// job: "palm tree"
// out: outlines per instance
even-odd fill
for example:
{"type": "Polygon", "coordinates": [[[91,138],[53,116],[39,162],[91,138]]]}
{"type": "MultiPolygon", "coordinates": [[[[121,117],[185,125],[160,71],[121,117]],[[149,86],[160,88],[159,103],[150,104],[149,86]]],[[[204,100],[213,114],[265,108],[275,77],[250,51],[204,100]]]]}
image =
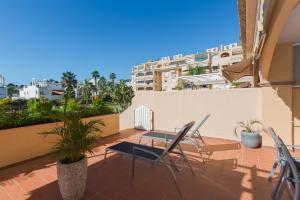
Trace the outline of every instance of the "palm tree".
{"type": "Polygon", "coordinates": [[[43,132],[40,134],[47,135],[56,135],[60,138],[54,147],[57,152],[63,156],[63,161],[67,163],[72,163],[80,160],[82,156],[86,153],[93,153],[92,148],[92,144],[96,141],[97,137],[95,133],[102,133],[102,129],[105,125],[103,121],[97,120],[92,120],[88,122],[81,121],[80,113],[72,112],[62,116],[57,114],[56,118],[60,119],[64,122],[64,126],[58,126],[54,128],[49,132],[43,132]]]}
{"type": "Polygon", "coordinates": [[[96,92],[95,90],[97,96],[97,80],[100,76],[100,73],[96,70],[94,70],[91,75],[92,75],[92,77],[94,80],[94,84],[96,87],[96,92]]]}
{"type": "Polygon", "coordinates": [[[107,86],[107,82],[105,78],[106,77],[101,76],[99,79],[98,84],[98,95],[100,99],[104,99],[104,98],[107,94],[108,90],[107,89],[108,84],[107,86]]]}
{"type": "Polygon", "coordinates": [[[113,86],[114,86],[115,81],[116,77],[116,74],[115,73],[111,73],[110,76],[109,76],[113,86]]]}
{"type": "Polygon", "coordinates": [[[121,112],[128,108],[131,105],[132,99],[134,96],[134,92],[131,86],[127,86],[125,81],[121,80],[119,84],[117,84],[113,94],[113,101],[118,104],[119,104],[121,112]]]}
{"type": "Polygon", "coordinates": [[[115,73],[111,73],[109,76],[110,81],[107,83],[107,92],[110,97],[113,98],[114,93],[116,85],[115,84],[116,75],[115,73]]]}
{"type": "Polygon", "coordinates": [[[64,115],[66,114],[67,104],[70,97],[71,99],[72,94],[74,93],[74,89],[77,87],[77,83],[76,76],[75,74],[69,71],[65,72],[64,71],[61,81],[61,85],[64,87],[65,91],[64,98],[65,96],[64,109],[64,115]]]}
{"type": "Polygon", "coordinates": [[[92,96],[92,92],[94,88],[92,83],[87,80],[85,80],[83,84],[79,86],[78,90],[78,94],[80,94],[85,102],[87,105],[92,96]]]}

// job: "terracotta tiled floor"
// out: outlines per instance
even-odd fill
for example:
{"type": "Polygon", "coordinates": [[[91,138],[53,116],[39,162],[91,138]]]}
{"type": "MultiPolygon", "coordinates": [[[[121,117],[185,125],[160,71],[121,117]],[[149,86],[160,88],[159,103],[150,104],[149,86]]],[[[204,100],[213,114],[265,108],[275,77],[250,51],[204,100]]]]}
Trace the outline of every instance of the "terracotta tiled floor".
{"type": "MultiPolygon", "coordinates": [[[[179,184],[183,194],[182,198],[179,196],[168,172],[162,165],[151,165],[150,163],[140,160],[137,161],[136,172],[134,179],[131,175],[131,161],[128,157],[115,154],[109,154],[106,164],[103,163],[104,154],[104,149],[108,146],[123,140],[127,140],[137,142],[141,132],[133,130],[127,130],[118,135],[104,139],[97,143],[94,149],[95,155],[88,158],[88,176],[85,199],[103,200],[101,199],[114,200],[169,200],[184,199],[188,200],[211,199],[270,199],[271,184],[268,182],[267,177],[274,160],[274,149],[270,148],[252,149],[243,148],[239,143],[232,141],[217,139],[205,138],[208,145],[203,155],[207,159],[206,164],[203,163],[198,154],[194,152],[193,148],[189,147],[184,148],[189,158],[196,173],[196,177],[192,175],[187,167],[181,163],[179,163],[181,171],[177,174],[179,184]]],[[[55,159],[53,155],[50,155],[0,170],[0,199],[36,199],[40,200],[61,199],[57,182],[55,159]]]]}

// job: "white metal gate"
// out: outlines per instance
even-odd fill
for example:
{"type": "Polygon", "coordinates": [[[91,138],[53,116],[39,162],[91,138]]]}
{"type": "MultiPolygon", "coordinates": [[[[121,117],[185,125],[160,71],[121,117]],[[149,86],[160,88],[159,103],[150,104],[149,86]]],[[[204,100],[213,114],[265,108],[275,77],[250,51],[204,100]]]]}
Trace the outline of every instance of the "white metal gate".
{"type": "Polygon", "coordinates": [[[146,107],[147,106],[141,105],[143,106],[137,107],[134,111],[134,127],[135,129],[148,130],[148,131],[153,130],[153,111],[146,107]]]}

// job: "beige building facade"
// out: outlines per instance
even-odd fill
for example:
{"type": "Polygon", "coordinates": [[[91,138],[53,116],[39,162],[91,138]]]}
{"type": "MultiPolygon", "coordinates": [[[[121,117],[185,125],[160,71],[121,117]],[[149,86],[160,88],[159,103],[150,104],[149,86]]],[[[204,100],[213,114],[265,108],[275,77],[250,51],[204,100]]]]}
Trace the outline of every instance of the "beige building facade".
{"type": "Polygon", "coordinates": [[[186,55],[179,54],[172,57],[163,57],[156,61],[150,61],[137,65],[132,68],[132,85],[135,91],[170,91],[175,89],[178,85],[178,79],[179,77],[187,75],[190,70],[196,66],[200,66],[204,68],[206,73],[220,73],[221,75],[221,70],[228,66],[239,62],[243,59],[243,55],[242,46],[235,43],[233,43],[228,45],[217,47],[207,49],[205,52],[201,53],[186,55]]]}
{"type": "Polygon", "coordinates": [[[238,4],[240,20],[241,41],[244,51],[244,58],[243,63],[248,64],[243,67],[239,66],[228,71],[224,71],[229,74],[233,81],[241,77],[245,71],[251,71],[254,78],[254,86],[261,88],[261,108],[262,120],[265,126],[272,126],[275,130],[287,143],[300,144],[300,63],[300,5],[299,0],[290,0],[286,1],[278,0],[255,0],[251,1],[243,0],[238,0],[238,4]]]}
{"type": "MultiPolygon", "coordinates": [[[[275,131],[283,140],[286,144],[300,144],[300,28],[299,24],[300,20],[300,0],[255,0],[251,1],[245,0],[238,0],[239,14],[240,18],[241,40],[244,58],[240,63],[237,63],[223,69],[228,74],[231,81],[235,81],[246,75],[252,74],[254,79],[254,88],[225,90],[212,90],[199,92],[195,91],[151,92],[138,92],[133,101],[133,105],[120,116],[121,129],[128,128],[133,126],[133,110],[140,105],[144,105],[150,108],[154,114],[154,129],[161,130],[173,130],[173,128],[191,120],[197,120],[207,114],[212,115],[201,133],[206,136],[233,139],[237,139],[233,132],[234,128],[239,121],[244,121],[254,119],[262,121],[265,127],[271,126],[275,131]]],[[[274,141],[266,134],[262,134],[263,138],[263,145],[274,146],[274,141]]]]}

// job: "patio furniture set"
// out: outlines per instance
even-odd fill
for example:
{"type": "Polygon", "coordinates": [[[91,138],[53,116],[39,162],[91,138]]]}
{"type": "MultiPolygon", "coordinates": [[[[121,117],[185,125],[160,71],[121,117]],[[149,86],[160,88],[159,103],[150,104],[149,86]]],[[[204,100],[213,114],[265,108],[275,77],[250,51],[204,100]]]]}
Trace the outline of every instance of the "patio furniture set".
{"type": "MultiPolygon", "coordinates": [[[[174,160],[171,155],[176,155],[183,159],[191,171],[192,175],[196,175],[195,174],[187,156],[184,152],[181,146],[184,144],[193,145],[205,163],[201,153],[206,144],[201,135],[199,130],[211,115],[208,114],[201,120],[195,123],[194,121],[187,123],[180,129],[176,128],[174,133],[151,131],[147,132],[141,136],[140,135],[139,143],[135,143],[124,141],[106,148],[105,157],[104,161],[106,161],[107,155],[109,153],[115,152],[124,155],[131,156],[132,160],[132,176],[135,176],[135,162],[137,158],[145,160],[152,163],[161,164],[167,168],[177,189],[179,195],[182,196],[182,194],[176,178],[176,173],[180,172],[174,160]],[[155,141],[165,143],[165,148],[157,147],[153,146],[155,141]],[[142,144],[140,143],[146,139],[151,141],[151,146],[142,144]]],[[[272,195],[272,199],[281,199],[286,190],[291,199],[298,200],[300,199],[300,159],[294,158],[291,155],[288,148],[300,148],[299,146],[285,145],[281,138],[276,134],[272,128],[268,128],[268,132],[274,141],[276,153],[276,158],[269,176],[269,181],[272,182],[276,169],[279,168],[278,180],[274,184],[272,195]]]]}
{"type": "Polygon", "coordinates": [[[203,139],[198,129],[206,122],[210,115],[207,115],[204,119],[196,123],[194,121],[190,122],[185,125],[177,132],[178,129],[175,130],[175,134],[168,133],[164,132],[153,132],[151,131],[146,133],[140,137],[139,144],[125,141],[112,146],[106,148],[105,156],[105,160],[109,152],[114,152],[133,157],[132,158],[132,177],[135,173],[135,162],[136,158],[142,159],[154,163],[159,163],[163,165],[167,168],[171,175],[173,181],[180,196],[182,195],[174,172],[180,172],[175,162],[171,156],[172,154],[180,156],[187,164],[193,175],[195,174],[187,157],[182,149],[181,144],[189,144],[194,146],[201,155],[201,149],[205,144],[203,139]],[[165,142],[165,149],[154,147],[154,141],[165,142]],[[151,146],[140,144],[143,139],[147,139],[152,141],[151,146]]]}

